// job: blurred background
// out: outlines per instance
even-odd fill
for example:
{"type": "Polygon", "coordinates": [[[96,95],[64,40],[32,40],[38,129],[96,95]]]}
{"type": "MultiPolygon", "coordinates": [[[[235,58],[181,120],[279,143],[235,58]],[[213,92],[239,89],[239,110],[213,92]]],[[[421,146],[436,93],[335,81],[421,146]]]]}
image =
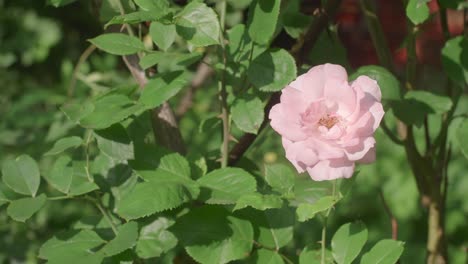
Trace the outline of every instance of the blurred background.
{"type": "MultiPolygon", "coordinates": [[[[80,133],[79,129],[62,114],[58,107],[73,98],[88,97],[116,87],[134,86],[133,80],[119,57],[88,49],[90,39],[103,32],[103,24],[119,12],[117,8],[108,0],[75,1],[63,7],[56,7],[55,0],[0,0],[0,161],[25,153],[41,161],[41,167],[47,167],[47,160],[41,160],[41,155],[49,149],[56,140],[64,136],[80,133]],[[75,72],[75,66],[85,50],[89,56],[75,72]]],[[[358,167],[359,172],[356,183],[345,201],[339,203],[336,214],[330,220],[332,231],[349,220],[362,219],[369,229],[369,245],[383,238],[391,238],[390,211],[398,221],[398,239],[407,242],[401,263],[423,263],[425,258],[426,218],[403,148],[394,144],[379,130],[377,134],[377,163],[358,167]]],[[[37,263],[37,249],[56,232],[77,224],[82,217],[96,214],[94,208],[79,201],[60,201],[51,203],[26,223],[16,222],[8,218],[0,203],[0,263],[37,263]]],[[[378,63],[358,0],[344,0],[328,31],[323,33],[308,56],[309,66],[326,62],[343,64],[351,72],[359,66],[378,63]]],[[[187,93],[193,92],[192,104],[179,118],[182,133],[189,149],[189,156],[214,156],[221,142],[220,122],[213,121],[213,112],[218,110],[216,84],[209,76],[197,91],[182,91],[172,103],[176,110],[187,93]]],[[[446,221],[451,263],[466,263],[468,242],[468,164],[458,149],[454,149],[449,174],[446,221]]],[[[443,87],[446,78],[441,68],[440,51],[444,42],[437,12],[438,8],[435,0],[429,3],[431,15],[430,21],[424,24],[417,41],[417,54],[419,63],[418,82],[419,86],[443,87]]],[[[398,72],[402,71],[406,61],[406,51],[402,47],[406,33],[406,18],[402,1],[380,1],[374,1],[398,72]]],[[[248,153],[248,159],[244,160],[253,171],[260,171],[264,163],[272,163],[284,158],[280,138],[269,127],[261,134],[248,153]]],[[[250,0],[228,0],[227,27],[245,21],[250,0]]],[[[294,243],[309,244],[319,240],[321,224],[313,220],[299,226],[294,243]]],[[[465,22],[462,11],[448,10],[449,28],[452,35],[462,34],[465,22]]],[[[320,5],[320,1],[306,0],[300,2],[301,12],[310,16],[320,5]]],[[[281,30],[272,46],[289,47],[295,40],[281,30]]],[[[160,72],[181,67],[167,61],[157,66],[160,72]]],[[[468,108],[468,97],[464,94],[457,111],[466,112],[468,108]]],[[[182,40],[177,40],[175,49],[187,49],[182,40]]],[[[392,126],[392,115],[390,111],[385,119],[392,126]]],[[[430,127],[434,134],[439,130],[436,124],[430,127]]],[[[449,140],[455,144],[464,144],[455,140],[452,134],[449,140]]],[[[175,4],[183,5],[186,1],[173,0],[175,4]]],[[[238,130],[233,136],[242,135],[238,130]]],[[[48,188],[43,183],[40,188],[48,188]]],[[[197,64],[190,69],[195,71],[197,64]]]]}

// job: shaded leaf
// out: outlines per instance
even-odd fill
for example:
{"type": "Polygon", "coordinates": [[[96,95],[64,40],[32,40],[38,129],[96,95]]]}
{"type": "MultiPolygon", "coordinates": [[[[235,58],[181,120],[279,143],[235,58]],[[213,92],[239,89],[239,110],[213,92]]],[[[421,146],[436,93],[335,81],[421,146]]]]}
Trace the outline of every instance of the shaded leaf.
{"type": "Polygon", "coordinates": [[[150,26],[149,33],[154,43],[162,50],[166,51],[172,44],[175,40],[175,38],[177,34],[176,30],[176,26],[173,24],[163,24],[159,22],[155,21],[150,24],[150,26]]]}
{"type": "Polygon", "coordinates": [[[115,238],[105,245],[100,251],[106,256],[111,256],[119,254],[125,250],[134,246],[138,237],[138,224],[135,222],[128,222],[118,227],[118,232],[115,238]]]}
{"type": "Polygon", "coordinates": [[[279,0],[255,0],[252,4],[249,10],[248,27],[248,32],[252,40],[260,44],[267,44],[271,39],[275,31],[278,18],[281,1],[279,0]]]}
{"type": "Polygon", "coordinates": [[[283,203],[282,199],[278,196],[274,195],[263,195],[259,193],[254,193],[250,194],[247,194],[240,197],[236,203],[236,205],[233,210],[238,210],[249,206],[256,209],[260,210],[264,210],[274,208],[281,208],[283,204],[283,203]]]}
{"type": "Polygon", "coordinates": [[[194,46],[205,46],[219,44],[220,38],[220,27],[217,15],[214,11],[203,3],[194,1],[185,6],[185,7],[176,17],[176,29],[177,33],[194,46]]]}
{"type": "Polygon", "coordinates": [[[154,108],[158,106],[175,95],[186,85],[188,78],[187,72],[179,71],[175,71],[177,72],[172,72],[160,74],[154,78],[149,81],[146,85],[139,100],[139,104],[143,106],[146,109],[150,109],[154,108]]]}
{"type": "Polygon", "coordinates": [[[262,123],[264,118],[263,104],[261,100],[257,97],[251,97],[247,98],[237,98],[234,102],[231,108],[232,119],[237,126],[243,131],[249,133],[256,134],[262,123]]]}
{"type": "Polygon", "coordinates": [[[53,147],[43,155],[54,155],[59,154],[70,148],[75,148],[79,146],[83,143],[83,140],[79,137],[75,136],[71,136],[71,137],[62,138],[55,142],[53,147]]]}
{"type": "Polygon", "coordinates": [[[444,46],[442,50],[442,64],[447,74],[451,80],[457,83],[462,86],[468,84],[468,40],[462,36],[458,36],[447,41],[444,46]]]}
{"type": "Polygon", "coordinates": [[[72,166],[68,166],[72,161],[70,157],[66,156],[60,156],[55,162],[51,169],[49,173],[45,174],[44,176],[50,185],[51,185],[56,189],[65,194],[69,193],[72,182],[73,175],[74,171],[72,166]]]}
{"type": "Polygon", "coordinates": [[[286,51],[282,49],[277,49],[270,51],[266,51],[253,60],[247,71],[248,80],[256,87],[262,91],[274,92],[282,89],[296,78],[297,71],[295,62],[292,56],[286,51]]]}
{"type": "Polygon", "coordinates": [[[160,217],[149,224],[145,226],[141,229],[138,241],[136,247],[136,251],[137,255],[141,258],[150,258],[157,257],[173,248],[177,245],[178,241],[176,237],[169,231],[167,229],[175,223],[167,218],[160,217]]]}
{"type": "Polygon", "coordinates": [[[310,204],[310,203],[300,203],[296,211],[298,218],[299,221],[303,222],[308,220],[314,218],[316,214],[320,212],[325,211],[332,207],[336,204],[339,199],[336,198],[332,196],[324,196],[326,197],[322,197],[314,203],[310,204]]]}
{"type": "Polygon", "coordinates": [[[203,189],[200,198],[210,204],[234,204],[241,196],[252,193],[256,191],[256,182],[254,177],[242,169],[238,168],[225,168],[212,171],[199,179],[198,182],[203,189]]]}

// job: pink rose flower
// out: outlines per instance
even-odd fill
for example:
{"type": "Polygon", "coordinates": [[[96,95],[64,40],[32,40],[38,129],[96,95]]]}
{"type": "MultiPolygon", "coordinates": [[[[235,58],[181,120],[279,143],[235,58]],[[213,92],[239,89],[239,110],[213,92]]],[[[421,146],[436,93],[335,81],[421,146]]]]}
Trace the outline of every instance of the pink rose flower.
{"type": "Polygon", "coordinates": [[[354,171],[355,162],[364,163],[372,163],[375,159],[375,146],[376,142],[373,135],[384,115],[384,111],[381,102],[381,91],[376,81],[366,76],[361,76],[351,83],[348,83],[348,77],[345,69],[341,65],[325,64],[314,67],[299,77],[282,90],[280,102],[271,109],[269,116],[272,128],[282,136],[282,143],[286,153],[286,157],[295,167],[299,173],[307,171],[313,180],[319,181],[351,177],[354,171]]]}

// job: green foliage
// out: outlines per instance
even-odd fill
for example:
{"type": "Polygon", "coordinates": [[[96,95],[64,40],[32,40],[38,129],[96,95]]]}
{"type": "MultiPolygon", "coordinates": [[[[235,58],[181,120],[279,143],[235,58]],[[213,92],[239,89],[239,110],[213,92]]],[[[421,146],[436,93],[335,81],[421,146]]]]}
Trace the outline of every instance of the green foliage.
{"type": "Polygon", "coordinates": [[[220,26],[218,18],[215,12],[204,4],[194,1],[189,4],[175,17],[177,33],[190,43],[196,46],[205,46],[219,44],[220,42],[220,26]]]}
{"type": "Polygon", "coordinates": [[[125,250],[134,246],[138,237],[138,224],[135,222],[127,222],[119,227],[115,238],[107,243],[100,251],[106,256],[111,256],[119,254],[125,250]]]}
{"type": "MultiPolygon", "coordinates": [[[[1,164],[0,201],[0,244],[0,262],[49,263],[277,263],[377,263],[419,263],[424,261],[426,218],[420,209],[419,192],[411,175],[412,161],[406,157],[408,138],[401,143],[395,131],[401,132],[400,120],[410,128],[424,163],[448,179],[444,220],[451,262],[465,262],[465,253],[459,250],[465,241],[467,225],[464,216],[468,204],[464,198],[468,184],[465,175],[468,151],[464,143],[468,129],[466,120],[467,46],[465,36],[455,36],[456,29],[449,24],[451,36],[441,51],[442,70],[419,60],[412,77],[411,57],[420,59],[425,38],[417,34],[418,56],[412,54],[410,38],[406,44],[408,53],[407,72],[395,59],[393,70],[371,64],[352,69],[373,58],[367,56],[358,62],[347,32],[354,27],[339,15],[336,26],[330,24],[335,12],[327,10],[334,1],[326,1],[316,10],[303,1],[253,0],[200,1],[136,0],[106,0],[98,1],[48,0],[46,6],[26,1],[0,1],[0,78],[4,87],[0,93],[0,160],[1,164]],[[318,182],[311,180],[307,173],[299,174],[284,156],[281,139],[268,124],[268,108],[282,89],[310,67],[324,63],[340,64],[350,72],[350,82],[362,75],[375,79],[381,88],[388,129],[379,129],[375,132],[377,159],[375,163],[357,168],[352,178],[318,182]],[[383,239],[389,235],[386,206],[400,222],[399,241],[383,239]],[[388,133],[395,133],[392,141],[388,140],[388,133]],[[404,87],[413,87],[411,91],[402,92],[404,87]],[[378,194],[385,196],[384,206],[378,194]],[[323,224],[326,237],[321,239],[323,224]]],[[[427,0],[410,0],[406,7],[407,17],[419,30],[430,17],[427,0]]],[[[467,5],[457,1],[439,1],[442,7],[462,9],[467,5]]],[[[300,119],[291,121],[302,126],[300,119]]]]}
{"type": "Polygon", "coordinates": [[[109,53],[117,55],[128,55],[136,53],[145,49],[144,45],[138,38],[124,34],[120,33],[108,33],[99,36],[95,38],[88,40],[99,48],[109,53]]]}
{"type": "Polygon", "coordinates": [[[27,155],[22,155],[15,159],[10,159],[5,161],[2,166],[2,179],[5,184],[13,190],[18,193],[32,196],[33,197],[35,196],[39,188],[40,182],[40,174],[38,166],[34,159],[27,155]]]}
{"type": "Polygon", "coordinates": [[[400,241],[385,239],[387,240],[382,240],[377,243],[371,250],[363,255],[361,261],[362,264],[389,264],[396,263],[403,252],[404,248],[404,243],[400,241]]]}
{"type": "Polygon", "coordinates": [[[151,37],[154,43],[161,49],[165,51],[170,47],[175,40],[177,34],[176,32],[176,28],[174,24],[163,24],[157,21],[151,23],[149,31],[151,37]]]}
{"type": "Polygon", "coordinates": [[[406,14],[413,24],[417,25],[422,23],[428,19],[430,14],[429,12],[429,8],[427,4],[429,2],[426,0],[409,0],[406,7],[406,14]]]}
{"type": "Polygon", "coordinates": [[[236,203],[238,199],[244,195],[254,193],[256,189],[256,182],[254,177],[242,169],[236,168],[225,168],[221,169],[215,170],[201,177],[197,182],[202,188],[201,199],[210,204],[232,204],[236,203]]]}
{"type": "Polygon", "coordinates": [[[444,47],[442,50],[442,63],[447,74],[451,80],[463,86],[468,83],[468,42],[466,38],[460,36],[451,39],[446,42],[444,47]]]}
{"type": "Polygon", "coordinates": [[[41,209],[44,205],[47,199],[47,198],[44,194],[38,195],[40,196],[29,198],[24,198],[12,201],[10,203],[7,209],[7,214],[12,218],[17,221],[25,222],[28,219],[35,213],[41,209]]]}
{"type": "Polygon", "coordinates": [[[405,95],[403,100],[399,101],[393,103],[393,107],[394,113],[400,120],[409,125],[415,125],[419,127],[423,124],[425,117],[430,114],[439,114],[444,113],[450,110],[452,106],[452,102],[449,97],[437,95],[433,93],[425,91],[408,91],[405,95]]]}
{"type": "Polygon", "coordinates": [[[254,0],[249,11],[248,31],[249,35],[253,41],[259,44],[267,44],[272,38],[276,28],[276,24],[278,19],[281,1],[277,0],[254,0]]]}
{"type": "Polygon", "coordinates": [[[235,124],[244,132],[256,134],[259,128],[262,123],[264,118],[263,105],[262,101],[256,97],[248,97],[246,98],[237,98],[233,104],[232,109],[231,107],[232,118],[235,124]]]}
{"type": "Polygon", "coordinates": [[[55,142],[53,147],[43,155],[56,155],[61,153],[68,149],[73,148],[75,148],[81,145],[83,141],[80,137],[74,136],[69,137],[63,138],[55,142]]]}
{"type": "Polygon", "coordinates": [[[141,96],[139,100],[139,103],[144,106],[145,109],[150,109],[156,107],[160,105],[165,101],[169,99],[179,92],[184,86],[187,82],[188,77],[186,73],[181,71],[175,71],[177,72],[164,73],[159,75],[152,79],[146,84],[141,96]]]}
{"type": "Polygon", "coordinates": [[[262,91],[269,92],[279,91],[292,81],[296,76],[297,72],[295,62],[291,55],[287,51],[280,49],[275,50],[270,50],[266,51],[254,59],[248,69],[247,74],[249,80],[254,86],[262,91]]]}
{"type": "Polygon", "coordinates": [[[464,144],[464,143],[468,136],[468,119],[464,119],[463,121],[458,128],[456,134],[458,143],[464,156],[468,159],[468,148],[467,144],[464,144]]]}
{"type": "Polygon", "coordinates": [[[335,261],[339,264],[351,263],[358,255],[362,249],[367,240],[368,236],[368,232],[366,227],[363,222],[346,223],[340,227],[333,236],[331,243],[333,257],[335,261]]]}

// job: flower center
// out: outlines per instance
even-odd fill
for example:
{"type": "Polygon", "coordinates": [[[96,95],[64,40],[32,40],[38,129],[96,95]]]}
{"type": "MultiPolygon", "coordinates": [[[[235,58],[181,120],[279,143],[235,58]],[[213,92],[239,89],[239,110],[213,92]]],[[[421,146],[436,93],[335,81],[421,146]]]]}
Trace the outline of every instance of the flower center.
{"type": "Polygon", "coordinates": [[[318,123],[320,126],[324,126],[328,129],[332,128],[333,126],[339,122],[339,121],[338,117],[334,116],[330,116],[328,113],[326,116],[319,119],[318,123]]]}

